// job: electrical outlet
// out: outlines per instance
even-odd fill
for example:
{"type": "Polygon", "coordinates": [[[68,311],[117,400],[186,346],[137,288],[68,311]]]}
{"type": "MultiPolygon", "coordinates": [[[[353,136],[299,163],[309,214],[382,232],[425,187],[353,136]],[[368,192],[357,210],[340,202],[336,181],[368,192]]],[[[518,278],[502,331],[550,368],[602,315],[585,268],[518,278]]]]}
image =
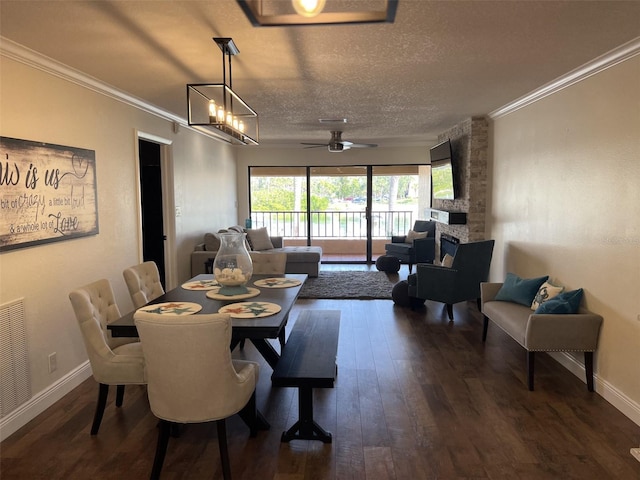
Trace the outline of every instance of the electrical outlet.
{"type": "Polygon", "coordinates": [[[58,353],[54,352],[48,356],[48,361],[49,373],[53,373],[57,368],[57,354],[58,353]]]}
{"type": "Polygon", "coordinates": [[[180,206],[176,206],[175,209],[175,216],[177,217],[181,217],[182,215],[181,207],[180,206]]]}

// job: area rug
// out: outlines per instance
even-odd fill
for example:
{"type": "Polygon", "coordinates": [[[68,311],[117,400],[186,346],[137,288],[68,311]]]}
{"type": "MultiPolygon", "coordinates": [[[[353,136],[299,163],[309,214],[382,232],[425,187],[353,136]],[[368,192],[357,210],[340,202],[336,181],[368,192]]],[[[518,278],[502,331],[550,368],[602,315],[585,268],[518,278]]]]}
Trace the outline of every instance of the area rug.
{"type": "Polygon", "coordinates": [[[391,299],[392,288],[398,281],[398,275],[375,271],[332,271],[328,272],[320,272],[318,278],[307,278],[298,298],[323,299],[391,299]]]}

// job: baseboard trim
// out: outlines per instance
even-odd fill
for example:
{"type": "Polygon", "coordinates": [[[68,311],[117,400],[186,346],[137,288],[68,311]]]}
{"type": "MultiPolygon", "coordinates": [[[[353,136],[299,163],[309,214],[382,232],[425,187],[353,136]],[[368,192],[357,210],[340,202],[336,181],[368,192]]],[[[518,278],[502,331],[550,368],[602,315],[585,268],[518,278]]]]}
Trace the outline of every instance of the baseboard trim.
{"type": "Polygon", "coordinates": [[[88,360],[79,366],[41,392],[37,394],[8,415],[0,420],[0,442],[7,438],[66,395],[92,375],[92,371],[88,360]]]}
{"type": "MultiPolygon", "coordinates": [[[[640,426],[640,404],[636,403],[608,382],[594,374],[594,384],[595,392],[601,396],[627,417],[640,426]]],[[[584,365],[577,361],[575,357],[565,352],[549,352],[549,355],[575,375],[586,384],[585,370],[584,365]]]]}

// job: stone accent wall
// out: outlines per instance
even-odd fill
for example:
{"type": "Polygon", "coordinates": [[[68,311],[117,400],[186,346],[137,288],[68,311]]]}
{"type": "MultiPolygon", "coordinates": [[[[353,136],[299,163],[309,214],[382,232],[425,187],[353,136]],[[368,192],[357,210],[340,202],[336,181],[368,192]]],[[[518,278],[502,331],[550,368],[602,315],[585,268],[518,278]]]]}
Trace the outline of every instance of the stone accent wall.
{"type": "Polygon", "coordinates": [[[433,209],[463,212],[467,213],[467,225],[449,225],[438,223],[436,232],[439,251],[439,239],[440,233],[446,233],[459,238],[462,243],[484,240],[486,228],[487,182],[488,156],[488,120],[484,117],[472,117],[453,127],[438,137],[439,143],[450,138],[454,162],[457,168],[458,191],[458,198],[451,200],[433,199],[433,209]]]}

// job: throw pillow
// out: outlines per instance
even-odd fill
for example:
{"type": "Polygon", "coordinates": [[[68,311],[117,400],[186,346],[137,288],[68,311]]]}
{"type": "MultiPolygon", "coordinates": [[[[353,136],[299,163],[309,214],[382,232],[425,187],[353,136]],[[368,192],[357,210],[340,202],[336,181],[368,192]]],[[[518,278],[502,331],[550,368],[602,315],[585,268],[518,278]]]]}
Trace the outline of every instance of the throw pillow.
{"type": "Polygon", "coordinates": [[[453,263],[454,257],[447,253],[448,254],[445,254],[442,260],[441,265],[444,267],[451,268],[453,263]]]}
{"type": "Polygon", "coordinates": [[[415,241],[413,240],[426,238],[428,236],[428,232],[416,232],[412,230],[409,230],[409,231],[405,238],[405,242],[411,244],[415,241]]]}
{"type": "Polygon", "coordinates": [[[245,229],[241,226],[240,225],[236,225],[228,228],[229,231],[240,233],[245,233],[245,229]]]}
{"type": "Polygon", "coordinates": [[[531,305],[531,310],[536,310],[543,302],[547,301],[552,298],[563,292],[564,287],[559,286],[555,286],[548,282],[544,282],[535,296],[533,301],[531,305]]]}
{"type": "Polygon", "coordinates": [[[521,304],[530,307],[537,292],[542,284],[548,280],[548,276],[539,277],[530,279],[523,279],[512,273],[507,273],[504,283],[496,295],[495,300],[500,301],[507,301],[521,304]]]}
{"type": "Polygon", "coordinates": [[[221,243],[219,238],[216,234],[212,233],[206,233],[204,237],[205,249],[207,251],[218,251],[220,247],[221,243]]]}
{"type": "Polygon", "coordinates": [[[575,290],[561,293],[549,300],[544,302],[535,310],[534,314],[573,314],[578,312],[583,293],[583,289],[582,288],[575,290]]]}
{"type": "Polygon", "coordinates": [[[270,238],[266,226],[258,229],[247,229],[247,238],[251,246],[252,250],[258,251],[275,249],[270,238]]]}

